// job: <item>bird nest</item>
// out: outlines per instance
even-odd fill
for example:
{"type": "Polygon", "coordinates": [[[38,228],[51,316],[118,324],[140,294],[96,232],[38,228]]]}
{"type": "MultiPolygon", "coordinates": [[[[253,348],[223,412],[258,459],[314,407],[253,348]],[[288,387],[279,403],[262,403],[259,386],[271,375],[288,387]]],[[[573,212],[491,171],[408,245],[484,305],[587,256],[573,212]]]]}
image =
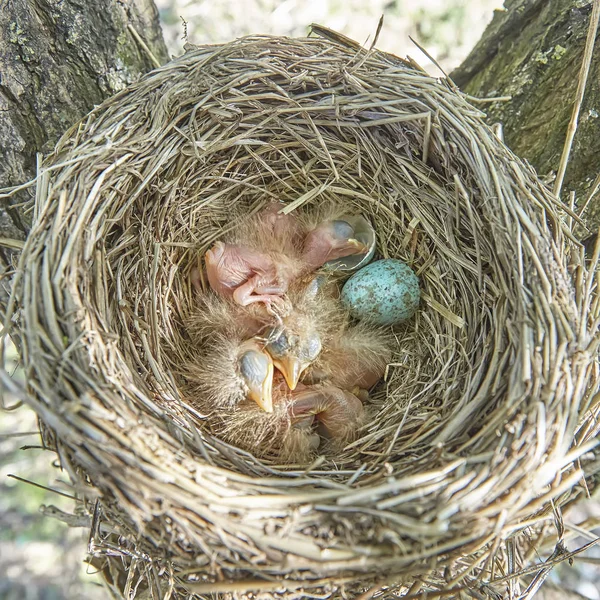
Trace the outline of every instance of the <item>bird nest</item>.
{"type": "MultiPolygon", "coordinates": [[[[250,37],[219,46],[196,47],[106,101],[63,137],[39,174],[33,228],[21,256],[13,298],[13,334],[20,346],[28,386],[22,394],[40,416],[46,445],[55,449],[79,499],[78,522],[91,523],[90,552],[114,589],[126,597],[184,598],[211,593],[241,597],[337,598],[468,594],[481,599],[519,590],[516,574],[529,565],[560,518],[560,508],[578,496],[595,464],[592,450],[598,412],[597,301],[592,270],[570,229],[577,217],[546,190],[531,168],[515,157],[484,123],[481,115],[449,81],[432,78],[416,65],[319,29],[320,36],[304,39],[250,37]],[[376,229],[379,256],[407,262],[420,277],[422,300],[415,318],[395,329],[395,351],[383,382],[375,392],[372,417],[348,447],[303,464],[278,464],[276,458],[262,458],[214,436],[182,383],[181,369],[193,349],[185,324],[198,303],[189,275],[211,244],[274,199],[285,203],[288,211],[309,210],[331,200],[369,217],[376,229]]],[[[566,551],[559,543],[549,564],[566,551]]]]}

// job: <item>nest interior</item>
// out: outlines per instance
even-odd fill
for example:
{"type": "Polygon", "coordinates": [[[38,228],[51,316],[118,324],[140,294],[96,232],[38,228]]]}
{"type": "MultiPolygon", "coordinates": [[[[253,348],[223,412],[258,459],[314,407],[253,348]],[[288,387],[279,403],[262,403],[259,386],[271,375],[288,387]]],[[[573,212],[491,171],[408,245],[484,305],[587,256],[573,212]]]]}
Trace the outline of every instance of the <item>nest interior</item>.
{"type": "Polygon", "coordinates": [[[28,383],[25,397],[42,418],[45,441],[56,449],[86,512],[93,514],[93,552],[116,571],[128,564],[121,591],[145,590],[156,597],[263,589],[281,595],[332,597],[389,585],[432,591],[481,581],[502,594],[509,578],[503,568],[511,544],[514,572],[534,557],[531,531],[544,531],[554,518],[550,503],[560,506],[578,493],[583,469],[595,471],[590,439],[595,435],[598,307],[594,280],[569,227],[577,220],[493,134],[480,114],[450,82],[432,78],[413,63],[359,45],[322,29],[319,37],[300,39],[251,37],[220,46],[196,47],[104,103],[65,135],[39,175],[34,226],[21,257],[13,301],[18,308],[12,335],[19,340],[28,383]],[[420,278],[423,301],[415,318],[396,330],[397,347],[385,381],[376,395],[374,415],[355,441],[336,456],[325,456],[310,465],[281,465],[235,447],[212,435],[181,382],[180,367],[194,355],[183,323],[196,304],[189,273],[214,241],[271,200],[284,201],[288,210],[307,210],[331,199],[369,216],[377,229],[379,256],[400,258],[412,266],[420,278]]]}

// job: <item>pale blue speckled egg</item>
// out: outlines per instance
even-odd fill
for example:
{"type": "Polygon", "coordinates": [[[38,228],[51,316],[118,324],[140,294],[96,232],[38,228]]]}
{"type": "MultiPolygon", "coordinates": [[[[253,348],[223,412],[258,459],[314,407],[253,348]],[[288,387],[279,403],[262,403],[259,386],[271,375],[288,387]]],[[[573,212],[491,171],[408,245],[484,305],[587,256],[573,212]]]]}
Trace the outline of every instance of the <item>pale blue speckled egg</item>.
{"type": "Polygon", "coordinates": [[[347,307],[354,318],[371,322],[378,325],[392,325],[409,319],[415,312],[418,306],[420,298],[419,280],[411,268],[401,261],[396,259],[383,259],[370,264],[356,272],[344,285],[341,296],[342,303],[347,307]]]}

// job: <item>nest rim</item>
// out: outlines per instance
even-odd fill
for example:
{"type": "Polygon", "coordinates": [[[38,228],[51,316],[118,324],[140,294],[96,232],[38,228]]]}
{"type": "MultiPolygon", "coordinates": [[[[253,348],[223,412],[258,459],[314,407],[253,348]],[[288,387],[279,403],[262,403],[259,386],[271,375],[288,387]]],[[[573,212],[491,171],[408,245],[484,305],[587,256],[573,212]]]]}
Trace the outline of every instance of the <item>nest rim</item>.
{"type": "MultiPolygon", "coordinates": [[[[577,463],[592,447],[598,378],[594,265],[588,267],[566,219],[577,217],[546,190],[533,172],[492,135],[477,111],[449,83],[430,78],[415,65],[376,51],[365,51],[344,37],[320,29],[321,38],[248,37],[229,44],[196,49],[158,69],[103,104],[63,137],[39,176],[34,226],[21,255],[13,303],[21,309],[13,333],[19,341],[30,387],[20,393],[42,418],[46,443],[57,448],[62,466],[79,486],[89,513],[97,514],[96,495],[101,494],[102,518],[121,534],[123,553],[138,562],[148,555],[180,572],[172,589],[201,593],[238,591],[240,583],[217,582],[211,552],[226,579],[252,578],[263,583],[276,574],[287,579],[272,584],[277,594],[292,594],[295,584],[338,594],[341,588],[425,577],[441,590],[440,568],[451,566],[463,575],[507,558],[502,543],[528,523],[552,522],[551,501],[568,495],[582,477],[577,463]],[[410,455],[411,435],[402,442],[403,427],[416,436],[409,413],[425,392],[414,393],[394,412],[383,403],[376,425],[386,424],[389,434],[373,427],[366,433],[379,444],[380,456],[370,461],[364,437],[350,445],[348,459],[287,467],[263,461],[201,432],[202,416],[188,402],[172,408],[176,390],[170,368],[182,351],[167,339],[194,301],[186,273],[231,217],[233,204],[217,205],[229,177],[211,173],[213,154],[243,179],[245,187],[227,192],[251,214],[263,207],[260,194],[274,198],[286,191],[290,211],[333,193],[366,210],[381,228],[381,254],[408,259],[425,279],[423,307],[411,334],[443,365],[437,388],[459,386],[455,378],[442,379],[449,369],[479,359],[465,375],[473,389],[469,397],[457,397],[442,427],[436,421],[435,397],[422,412],[435,426],[421,454],[410,455]],[[356,179],[392,170],[406,197],[387,204],[373,190],[391,191],[389,180],[372,178],[369,194],[356,179]],[[298,168],[286,182],[281,165],[260,155],[267,137],[286,140],[273,151],[298,168]],[[314,160],[300,196],[287,188],[303,172],[298,147],[314,160]],[[204,203],[213,202],[209,226],[185,245],[204,203]],[[350,142],[345,130],[355,135],[360,149],[352,173],[342,172],[350,142]],[[170,218],[181,226],[180,234],[161,246],[156,235],[170,218]],[[138,276],[149,289],[137,299],[122,292],[138,276]],[[176,172],[179,163],[204,165],[203,188],[194,179],[194,169],[176,172]],[[177,185],[198,195],[192,206],[166,180],[175,174],[177,185]],[[478,340],[494,349],[478,356],[465,346],[478,340]],[[445,355],[441,341],[424,342],[436,332],[456,347],[445,355]],[[471,331],[488,318],[493,325],[485,339],[471,331]],[[159,544],[166,534],[182,538],[165,552],[159,544]],[[467,552],[470,568],[458,569],[456,560],[467,552]],[[327,93],[343,97],[340,105],[327,105],[327,93]],[[471,437],[464,432],[470,420],[480,425],[471,437]],[[435,282],[426,279],[435,267],[440,271],[435,282]],[[394,225],[403,226],[402,236],[393,237],[394,225]],[[166,208],[152,198],[167,196],[166,208]],[[484,294],[495,296],[495,304],[486,304],[484,294]],[[274,111],[270,101],[284,104],[274,111]]],[[[406,387],[421,371],[408,361],[408,375],[392,374],[406,387]]]]}

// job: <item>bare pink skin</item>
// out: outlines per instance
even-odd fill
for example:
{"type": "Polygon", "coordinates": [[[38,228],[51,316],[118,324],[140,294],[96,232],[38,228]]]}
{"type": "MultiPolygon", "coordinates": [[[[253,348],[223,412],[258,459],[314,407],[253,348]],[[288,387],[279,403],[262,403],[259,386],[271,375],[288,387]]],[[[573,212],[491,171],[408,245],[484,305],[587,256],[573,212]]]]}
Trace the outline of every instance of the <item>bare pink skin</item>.
{"type": "Polygon", "coordinates": [[[197,293],[203,293],[202,281],[201,278],[200,271],[198,267],[194,267],[191,271],[190,278],[193,286],[197,293]]]}
{"type": "Polygon", "coordinates": [[[273,235],[291,249],[289,257],[287,251],[272,253],[262,252],[244,245],[216,242],[206,254],[205,259],[208,283],[215,292],[225,297],[232,297],[235,302],[243,306],[262,301],[268,307],[273,303],[279,303],[287,291],[290,282],[321,267],[325,262],[358,253],[366,252],[366,247],[356,242],[344,238],[344,233],[352,234],[352,228],[342,221],[326,221],[306,234],[301,257],[293,256],[293,248],[298,246],[301,238],[305,233],[295,217],[278,213],[282,206],[274,202],[262,212],[260,221],[263,227],[256,232],[258,236],[273,235]]]}
{"type": "Polygon", "coordinates": [[[335,260],[356,254],[366,253],[368,247],[358,245],[336,235],[335,226],[340,221],[325,221],[307,234],[304,245],[304,249],[302,257],[307,266],[308,272],[313,271],[319,268],[329,261],[335,260]]]}
{"type": "MultiPolygon", "coordinates": [[[[289,388],[283,375],[276,369],[273,375],[272,393],[274,405],[283,401],[289,403],[296,392],[292,392],[289,388]]],[[[313,414],[307,414],[293,418],[293,426],[297,429],[308,429],[312,428],[315,418],[313,414]]],[[[308,389],[308,387],[298,382],[297,391],[308,389]]],[[[291,412],[291,407],[287,409],[291,412]]],[[[290,416],[295,417],[289,412],[290,416]]]]}
{"type": "Polygon", "coordinates": [[[352,433],[361,422],[364,414],[363,404],[359,398],[352,393],[328,384],[312,386],[299,383],[292,393],[281,373],[275,371],[273,378],[273,403],[284,401],[289,403],[288,410],[295,429],[308,429],[312,428],[314,421],[318,422],[322,434],[333,440],[344,440],[352,433]]]}
{"type": "Polygon", "coordinates": [[[207,276],[210,286],[216,293],[226,297],[232,297],[235,302],[243,306],[256,302],[262,302],[269,305],[273,302],[278,302],[287,290],[289,278],[285,274],[287,265],[285,261],[281,264],[277,265],[270,256],[247,247],[220,242],[216,242],[212,248],[206,252],[205,259],[207,276]]]}
{"type": "MultiPolygon", "coordinates": [[[[243,306],[260,301],[268,306],[273,302],[277,303],[287,291],[289,282],[301,274],[302,270],[298,261],[281,253],[274,258],[272,254],[256,250],[244,245],[217,242],[205,255],[207,277],[211,288],[217,293],[226,297],[232,297],[235,302],[243,306]]],[[[304,232],[297,219],[291,215],[280,214],[283,204],[273,202],[259,214],[258,236],[273,236],[291,248],[300,240],[304,232]]]]}
{"type": "Polygon", "coordinates": [[[322,383],[328,381],[343,389],[352,390],[356,388],[368,390],[375,386],[383,377],[385,373],[385,369],[378,369],[364,370],[358,375],[352,372],[337,372],[335,377],[331,377],[323,370],[315,368],[309,371],[303,380],[305,383],[312,384],[322,383]]]}
{"type": "Polygon", "coordinates": [[[347,437],[361,422],[364,412],[362,401],[352,393],[330,385],[309,387],[304,385],[293,393],[293,403],[291,407],[291,414],[293,418],[301,421],[312,415],[317,419],[327,437],[341,440],[347,437]]]}
{"type": "Polygon", "coordinates": [[[280,239],[286,239],[292,243],[300,239],[304,233],[303,229],[296,217],[291,214],[284,214],[279,212],[285,205],[281,203],[273,202],[261,212],[261,216],[262,220],[271,231],[276,236],[280,239]]]}
{"type": "Polygon", "coordinates": [[[383,377],[385,373],[385,369],[381,369],[363,370],[358,377],[347,376],[345,379],[343,378],[335,382],[341,387],[348,389],[358,388],[368,390],[375,386],[383,377]]]}

